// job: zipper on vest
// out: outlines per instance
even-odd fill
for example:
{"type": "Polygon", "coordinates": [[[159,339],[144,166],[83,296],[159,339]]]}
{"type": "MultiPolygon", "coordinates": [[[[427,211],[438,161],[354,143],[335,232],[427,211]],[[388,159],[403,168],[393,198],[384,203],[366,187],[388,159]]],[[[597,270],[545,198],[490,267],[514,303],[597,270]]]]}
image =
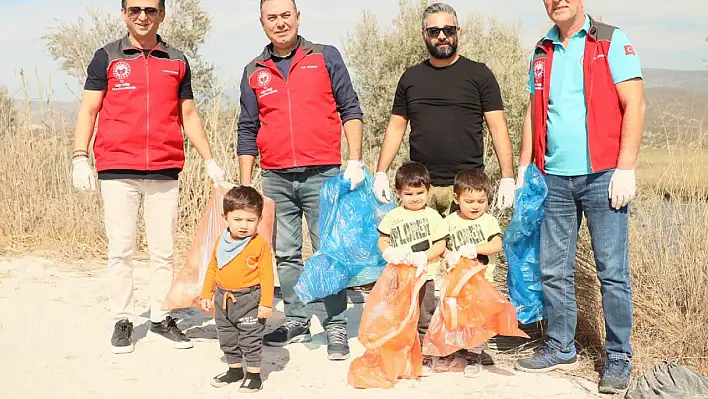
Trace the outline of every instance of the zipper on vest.
{"type": "MultiPolygon", "coordinates": [[[[597,56],[597,41],[595,41],[593,47],[593,51],[592,58],[589,63],[587,67],[589,72],[590,84],[590,89],[588,94],[587,105],[587,114],[586,119],[589,119],[590,114],[591,110],[592,98],[594,83],[594,75],[593,70],[595,60],[597,56]]],[[[590,125],[587,120],[588,133],[587,137],[588,143],[588,155],[590,167],[591,172],[596,172],[595,167],[594,169],[593,161],[590,134],[591,136],[590,125]]],[[[594,122],[595,115],[593,111],[593,132],[595,125],[595,120],[594,122]]],[[[586,63],[589,60],[585,60],[586,63]]]]}
{"type": "Polygon", "coordinates": [[[290,132],[291,144],[293,159],[294,166],[297,167],[297,163],[294,142],[293,125],[292,120],[292,116],[291,97],[288,83],[286,80],[286,89],[288,97],[289,124],[290,132]]]}
{"type": "Polygon", "coordinates": [[[146,100],[146,170],[149,170],[149,146],[150,116],[150,89],[149,66],[148,62],[149,62],[150,53],[149,52],[145,59],[145,67],[147,91],[146,100]]]}

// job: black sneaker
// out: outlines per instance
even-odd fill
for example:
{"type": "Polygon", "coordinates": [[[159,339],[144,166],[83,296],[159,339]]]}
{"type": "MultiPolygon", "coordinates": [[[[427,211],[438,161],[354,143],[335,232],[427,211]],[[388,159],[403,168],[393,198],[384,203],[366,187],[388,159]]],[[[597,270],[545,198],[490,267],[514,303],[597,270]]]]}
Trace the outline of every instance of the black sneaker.
{"type": "Polygon", "coordinates": [[[233,383],[241,381],[244,377],[244,373],[243,368],[230,368],[227,371],[214,377],[211,382],[211,385],[217,388],[220,388],[233,383]]]}
{"type": "Polygon", "coordinates": [[[520,371],[535,373],[543,373],[558,369],[564,369],[569,370],[574,368],[577,364],[577,358],[576,351],[565,353],[546,346],[540,348],[530,357],[523,358],[514,363],[514,368],[520,371]]]}
{"type": "Polygon", "coordinates": [[[134,344],[132,339],[133,333],[133,324],[127,319],[122,319],[115,323],[113,334],[111,338],[111,348],[113,353],[117,354],[121,354],[133,352],[134,348],[134,344]]]}
{"type": "Polygon", "coordinates": [[[272,332],[265,335],[264,338],[264,343],[269,346],[282,347],[292,343],[298,343],[311,342],[312,339],[309,327],[311,326],[309,320],[306,324],[296,321],[289,320],[272,332]]]}
{"type": "Polygon", "coordinates": [[[615,394],[620,393],[628,388],[632,366],[627,359],[619,358],[612,358],[607,360],[604,366],[604,370],[603,375],[599,383],[599,393],[604,394],[615,394]]]}
{"type": "Polygon", "coordinates": [[[345,360],[349,358],[350,354],[350,349],[348,344],[346,328],[341,325],[330,325],[326,330],[327,342],[328,340],[327,351],[329,360],[345,360]]]}
{"type": "Polygon", "coordinates": [[[171,344],[173,348],[180,349],[188,349],[193,347],[193,344],[190,339],[185,336],[179,329],[176,323],[178,319],[167,316],[166,319],[159,323],[152,322],[150,328],[150,333],[168,340],[171,344]]]}
{"type": "Polygon", "coordinates": [[[261,378],[260,373],[255,373],[247,372],[245,377],[238,391],[245,393],[249,393],[256,392],[262,389],[262,382],[261,378]]]}

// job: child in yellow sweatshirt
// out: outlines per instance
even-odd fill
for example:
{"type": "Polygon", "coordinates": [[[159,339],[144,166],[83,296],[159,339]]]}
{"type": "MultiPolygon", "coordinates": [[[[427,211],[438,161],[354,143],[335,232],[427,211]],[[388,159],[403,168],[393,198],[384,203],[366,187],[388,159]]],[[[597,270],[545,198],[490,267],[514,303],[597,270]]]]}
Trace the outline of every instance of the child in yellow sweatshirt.
{"type": "Polygon", "coordinates": [[[233,188],[226,193],[223,200],[223,213],[228,226],[216,246],[208,268],[200,297],[202,306],[209,311],[214,306],[216,326],[221,349],[229,366],[229,370],[214,377],[211,383],[215,388],[242,381],[239,392],[254,392],[262,389],[260,370],[263,338],[266,320],[272,313],[274,290],[274,282],[271,249],[267,241],[255,233],[263,212],[263,197],[253,188],[246,186],[239,186],[233,188]],[[244,357],[247,365],[247,372],[242,371],[244,357]]]}

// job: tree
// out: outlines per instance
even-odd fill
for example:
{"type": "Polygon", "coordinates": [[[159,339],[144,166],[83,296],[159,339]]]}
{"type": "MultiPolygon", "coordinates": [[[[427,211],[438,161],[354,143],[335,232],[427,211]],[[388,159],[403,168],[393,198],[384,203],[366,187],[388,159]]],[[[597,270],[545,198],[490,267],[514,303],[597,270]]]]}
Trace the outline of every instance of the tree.
{"type": "MultiPolygon", "coordinates": [[[[82,82],[86,79],[87,67],[96,50],[126,34],[125,24],[120,14],[88,9],[89,19],[87,27],[85,19],[79,18],[75,23],[60,22],[53,32],[43,36],[49,51],[54,60],[60,61],[62,70],[82,82]]],[[[166,4],[167,16],[160,28],[160,34],[168,43],[184,52],[188,59],[192,73],[192,86],[197,97],[210,99],[215,96],[215,82],[213,65],[203,59],[199,52],[199,47],[204,43],[205,37],[211,26],[211,17],[200,8],[200,0],[167,0],[166,4]]]]}
{"type": "Polygon", "coordinates": [[[7,134],[15,129],[17,125],[17,110],[13,101],[5,87],[0,87],[0,135],[7,134]]]}
{"type": "MultiPolygon", "coordinates": [[[[427,59],[429,55],[421,37],[421,18],[428,0],[399,0],[399,11],[388,32],[381,32],[375,17],[371,12],[365,12],[362,20],[348,38],[344,50],[364,112],[364,149],[369,151],[368,161],[373,162],[378,155],[388,120],[397,82],[406,68],[427,59]]],[[[517,153],[521,134],[521,128],[528,101],[528,94],[525,89],[528,76],[528,57],[530,50],[522,47],[518,27],[500,22],[494,19],[486,20],[480,15],[472,14],[463,22],[458,53],[474,60],[486,63],[494,73],[500,85],[511,136],[517,153]]],[[[492,146],[487,144],[486,149],[487,170],[493,177],[499,173],[492,146]]],[[[405,151],[399,151],[397,163],[408,158],[408,134],[404,142],[405,151]]],[[[487,131],[486,140],[489,144],[491,139],[487,131]]]]}

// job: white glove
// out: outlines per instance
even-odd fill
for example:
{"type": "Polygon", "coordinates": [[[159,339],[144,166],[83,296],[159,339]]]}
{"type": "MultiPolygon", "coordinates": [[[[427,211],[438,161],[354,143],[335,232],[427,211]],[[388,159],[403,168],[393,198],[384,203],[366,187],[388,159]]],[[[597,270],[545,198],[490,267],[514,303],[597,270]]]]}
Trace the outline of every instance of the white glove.
{"type": "Polygon", "coordinates": [[[351,181],[351,190],[355,189],[365,180],[364,166],[362,162],[358,160],[349,160],[343,176],[346,179],[351,181]]]}
{"type": "Polygon", "coordinates": [[[215,186],[218,186],[218,183],[225,180],[225,174],[224,170],[220,168],[214,159],[210,159],[205,162],[206,166],[207,173],[213,182],[215,186]]]}
{"type": "Polygon", "coordinates": [[[390,264],[401,264],[405,263],[409,254],[408,250],[402,247],[397,247],[389,246],[383,253],[382,255],[385,261],[390,264]]]}
{"type": "Polygon", "coordinates": [[[376,198],[379,202],[386,203],[392,200],[390,185],[386,172],[378,172],[375,174],[374,187],[374,193],[376,198]]]}
{"type": "Polygon", "coordinates": [[[458,248],[458,251],[461,257],[464,257],[468,259],[475,259],[477,258],[477,254],[476,245],[472,244],[464,244],[458,248]]]}
{"type": "Polygon", "coordinates": [[[415,277],[419,277],[423,272],[426,268],[428,261],[427,255],[422,251],[414,252],[409,254],[407,258],[408,263],[416,267],[416,272],[415,277]]]}
{"type": "Polygon", "coordinates": [[[495,201],[495,209],[504,209],[508,208],[512,206],[514,201],[515,187],[515,182],[513,178],[502,178],[499,185],[495,201]]]}
{"type": "Polygon", "coordinates": [[[80,157],[72,161],[72,178],[73,186],[78,190],[91,192],[95,190],[95,179],[91,167],[89,166],[87,157],[80,157]]]}
{"type": "Polygon", "coordinates": [[[616,209],[619,209],[627,205],[636,195],[636,178],[634,169],[615,169],[611,178],[608,191],[611,202],[611,206],[616,209]]]}
{"type": "Polygon", "coordinates": [[[460,259],[460,253],[457,251],[448,251],[448,252],[445,256],[445,261],[448,266],[447,269],[448,272],[454,268],[456,266],[460,259]]]}
{"type": "Polygon", "coordinates": [[[524,185],[525,173],[529,165],[520,165],[518,166],[516,183],[516,189],[520,188],[524,185]]]}

